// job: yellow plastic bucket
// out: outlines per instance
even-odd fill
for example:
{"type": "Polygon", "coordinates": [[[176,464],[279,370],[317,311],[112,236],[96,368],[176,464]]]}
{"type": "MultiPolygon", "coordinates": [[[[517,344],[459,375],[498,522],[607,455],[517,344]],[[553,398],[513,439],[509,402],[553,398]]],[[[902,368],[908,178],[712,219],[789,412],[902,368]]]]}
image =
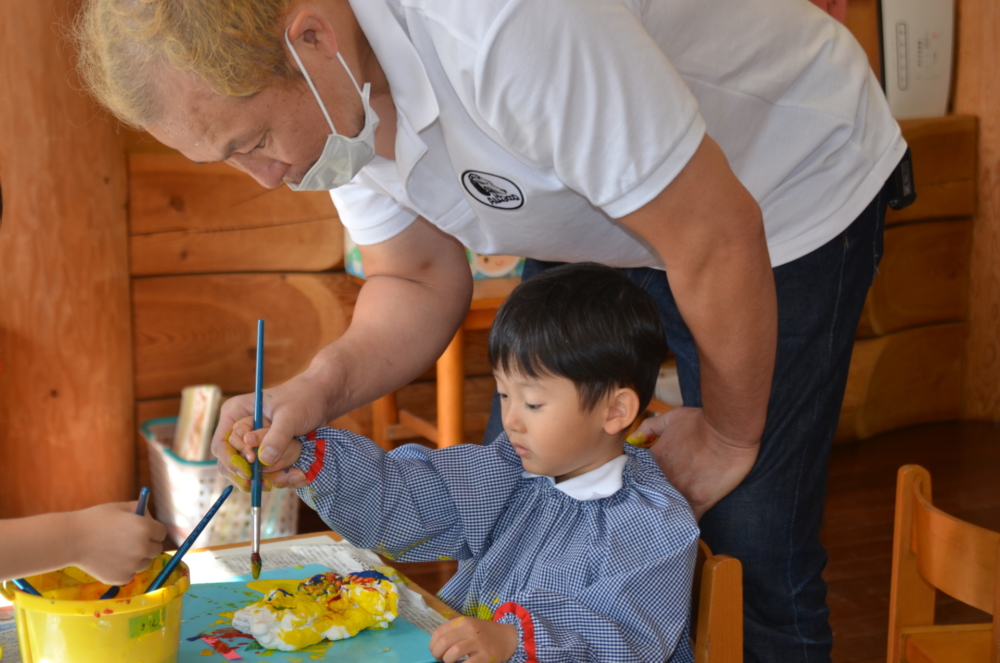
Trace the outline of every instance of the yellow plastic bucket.
{"type": "Polygon", "coordinates": [[[97,661],[120,663],[176,663],[179,644],[183,595],[191,585],[187,566],[181,561],[182,570],[171,575],[175,581],[153,592],[123,599],[89,600],[61,600],[35,596],[16,589],[13,583],[3,583],[2,594],[13,602],[22,663],[92,663],[97,661]]]}

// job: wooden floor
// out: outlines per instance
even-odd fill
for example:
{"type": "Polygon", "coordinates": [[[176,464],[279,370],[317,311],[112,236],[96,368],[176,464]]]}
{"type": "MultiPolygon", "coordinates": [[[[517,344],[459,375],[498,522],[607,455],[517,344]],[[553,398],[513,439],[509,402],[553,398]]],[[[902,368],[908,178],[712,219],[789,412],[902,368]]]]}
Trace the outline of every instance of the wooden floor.
{"type": "MultiPolygon", "coordinates": [[[[889,433],[858,443],[835,446],[831,458],[825,519],[821,537],[829,553],[829,563],[824,574],[829,586],[828,600],[834,634],[834,663],[885,661],[892,543],[895,477],[898,466],[909,463],[921,464],[931,472],[934,504],[954,516],[1000,532],[1000,427],[988,424],[950,423],[920,426],[889,433]]],[[[988,621],[987,615],[939,594],[937,607],[938,623],[988,621]]]]}
{"type": "MultiPolygon", "coordinates": [[[[896,469],[907,462],[921,464],[932,473],[934,503],[953,515],[1000,532],[1000,426],[971,423],[949,423],[921,426],[888,433],[862,442],[835,446],[832,453],[822,539],[830,554],[825,576],[829,585],[830,620],[834,633],[833,663],[885,662],[896,469]]],[[[405,574],[430,591],[437,592],[455,571],[454,562],[395,564],[405,574]]],[[[945,624],[988,620],[987,615],[941,595],[938,602],[938,621],[945,624]]],[[[313,512],[306,510],[299,523],[302,533],[327,529],[313,512]]]]}

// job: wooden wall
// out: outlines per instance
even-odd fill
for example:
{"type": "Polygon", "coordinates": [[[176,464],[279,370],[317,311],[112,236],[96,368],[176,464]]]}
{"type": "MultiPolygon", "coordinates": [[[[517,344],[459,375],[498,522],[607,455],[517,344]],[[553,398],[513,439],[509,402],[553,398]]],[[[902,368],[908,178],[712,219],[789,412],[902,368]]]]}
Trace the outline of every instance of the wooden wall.
{"type": "Polygon", "coordinates": [[[65,23],[76,6],[64,0],[0,2],[0,180],[3,186],[4,218],[0,233],[0,468],[0,518],[79,508],[102,502],[133,498],[135,492],[129,288],[125,224],[126,168],[121,139],[74,80],[69,50],[54,23],[65,23]]]}
{"type": "Polygon", "coordinates": [[[969,255],[976,198],[976,168],[977,120],[972,116],[954,116],[901,122],[903,133],[913,153],[915,179],[918,192],[917,203],[900,211],[889,210],[887,214],[883,258],[867,299],[859,327],[837,434],[837,441],[863,439],[887,430],[915,424],[960,418],[963,350],[968,312],[969,255]]]}
{"type": "Polygon", "coordinates": [[[958,0],[957,69],[954,98],[954,111],[979,116],[978,209],[973,222],[968,335],[965,347],[965,366],[963,388],[963,418],[1000,422],[1000,4],[995,0],[958,0]]]}

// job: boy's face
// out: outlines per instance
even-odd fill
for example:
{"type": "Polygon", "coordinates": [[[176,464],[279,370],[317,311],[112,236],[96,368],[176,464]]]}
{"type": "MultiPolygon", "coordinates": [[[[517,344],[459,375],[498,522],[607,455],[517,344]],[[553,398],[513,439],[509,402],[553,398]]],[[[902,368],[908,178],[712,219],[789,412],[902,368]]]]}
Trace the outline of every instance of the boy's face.
{"type": "Polygon", "coordinates": [[[597,468],[623,453],[619,432],[622,426],[614,417],[616,405],[614,395],[604,398],[589,412],[582,410],[576,386],[568,378],[552,376],[534,378],[518,373],[506,373],[499,370],[494,372],[501,401],[503,427],[516,453],[520,456],[525,470],[535,474],[555,477],[559,481],[571,478],[597,468]]]}

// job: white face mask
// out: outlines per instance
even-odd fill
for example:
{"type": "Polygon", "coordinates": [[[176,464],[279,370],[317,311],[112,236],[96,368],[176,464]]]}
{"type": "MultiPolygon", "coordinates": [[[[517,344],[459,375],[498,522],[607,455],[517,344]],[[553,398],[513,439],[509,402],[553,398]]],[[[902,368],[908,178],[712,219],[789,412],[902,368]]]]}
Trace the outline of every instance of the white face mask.
{"type": "Polygon", "coordinates": [[[290,40],[286,29],[285,39],[293,56],[317,101],[332,132],[328,137],[322,154],[297,185],[287,184],[294,191],[320,191],[333,189],[347,183],[366,165],[375,157],[375,131],[380,119],[369,104],[370,83],[365,83],[362,91],[339,52],[337,56],[350,77],[362,100],[365,116],[365,125],[357,137],[351,138],[337,134],[332,121],[314,85],[290,40]]]}

